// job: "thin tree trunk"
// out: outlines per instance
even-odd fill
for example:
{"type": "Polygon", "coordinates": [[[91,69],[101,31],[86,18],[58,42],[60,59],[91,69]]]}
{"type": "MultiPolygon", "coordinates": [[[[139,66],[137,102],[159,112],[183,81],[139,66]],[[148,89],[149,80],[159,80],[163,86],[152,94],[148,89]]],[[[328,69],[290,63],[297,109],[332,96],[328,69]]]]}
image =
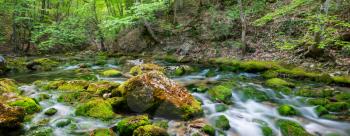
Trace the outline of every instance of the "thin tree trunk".
{"type": "Polygon", "coordinates": [[[240,18],[242,27],[241,36],[242,50],[242,54],[245,55],[247,51],[248,47],[246,43],[246,31],[247,27],[245,14],[244,13],[244,9],[243,5],[242,0],[238,0],[238,2],[240,10],[240,18]]]}
{"type": "Polygon", "coordinates": [[[104,37],[102,32],[98,25],[99,23],[98,17],[96,9],[96,0],[93,0],[92,7],[92,8],[94,15],[94,20],[95,26],[97,30],[97,37],[100,43],[101,49],[102,51],[106,51],[107,50],[104,43],[104,37]]]}

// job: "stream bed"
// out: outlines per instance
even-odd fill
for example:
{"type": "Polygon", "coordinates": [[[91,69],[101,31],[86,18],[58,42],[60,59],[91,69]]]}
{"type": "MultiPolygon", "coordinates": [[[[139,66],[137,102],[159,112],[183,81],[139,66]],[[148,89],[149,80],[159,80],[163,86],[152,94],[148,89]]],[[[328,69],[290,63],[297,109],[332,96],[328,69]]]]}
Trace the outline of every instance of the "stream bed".
{"type": "MultiPolygon", "coordinates": [[[[273,135],[282,136],[280,129],[276,123],[276,120],[283,119],[290,120],[298,123],[309,133],[316,136],[350,136],[350,121],[331,120],[319,117],[315,110],[316,106],[306,104],[307,97],[284,94],[264,85],[264,80],[260,74],[220,71],[218,68],[209,66],[193,65],[199,69],[194,72],[187,73],[180,76],[167,73],[168,77],[180,84],[186,86],[193,96],[201,102],[204,114],[201,118],[207,122],[215,128],[216,119],[220,116],[225,116],[228,120],[231,127],[225,131],[217,127],[216,135],[239,136],[263,136],[265,135],[262,129],[262,124],[269,127],[273,135]],[[193,85],[200,84],[205,84],[209,89],[218,84],[233,80],[236,81],[234,87],[230,88],[232,91],[231,104],[224,104],[220,102],[212,100],[207,92],[194,91],[193,85]],[[268,96],[269,101],[263,101],[252,98],[246,97],[241,93],[243,88],[252,88],[260,92],[262,92],[268,96]],[[292,106],[298,111],[298,115],[294,116],[282,116],[278,111],[278,106],[282,104],[287,104],[292,106]],[[207,76],[209,72],[215,73],[211,77],[207,76]],[[224,108],[224,110],[218,110],[218,106],[224,108]]],[[[20,88],[23,92],[23,95],[33,98],[37,98],[44,94],[48,94],[50,98],[42,100],[39,103],[42,108],[40,112],[34,114],[30,122],[25,123],[24,131],[28,131],[39,124],[44,124],[44,126],[50,128],[55,136],[84,135],[89,135],[92,130],[99,128],[110,128],[120,121],[120,119],[116,119],[105,121],[93,118],[80,116],[75,116],[75,107],[69,104],[63,103],[58,101],[59,94],[69,92],[59,92],[51,90],[41,90],[33,84],[35,80],[48,80],[61,79],[65,80],[80,79],[84,79],[97,81],[104,80],[120,83],[124,82],[129,78],[125,77],[104,77],[99,74],[101,70],[110,69],[117,69],[127,74],[129,66],[143,63],[142,59],[129,60],[121,64],[117,64],[114,62],[109,62],[104,65],[93,65],[89,66],[90,74],[82,74],[76,71],[81,63],[91,63],[87,61],[77,62],[73,64],[68,63],[52,71],[44,72],[37,72],[26,74],[13,75],[9,77],[23,84],[20,88]],[[57,109],[57,113],[51,116],[44,115],[44,112],[51,108],[57,109]]],[[[169,120],[155,117],[153,120],[167,120],[167,131],[169,135],[189,134],[180,129],[179,124],[185,121],[169,120]]],[[[313,88],[324,88],[327,86],[309,81],[293,81],[299,85],[292,90],[296,90],[303,86],[307,86],[313,88]]],[[[163,66],[170,70],[182,64],[168,63],[161,61],[153,61],[153,63],[163,66]]],[[[350,88],[341,88],[342,91],[350,91],[350,88]]],[[[194,130],[191,135],[195,134],[194,130]]]]}

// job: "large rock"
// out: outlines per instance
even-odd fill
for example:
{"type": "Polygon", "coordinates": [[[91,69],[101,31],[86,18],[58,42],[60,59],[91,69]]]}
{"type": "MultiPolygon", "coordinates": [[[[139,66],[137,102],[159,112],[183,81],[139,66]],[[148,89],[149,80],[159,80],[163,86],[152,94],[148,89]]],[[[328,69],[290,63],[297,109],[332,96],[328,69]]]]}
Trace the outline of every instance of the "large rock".
{"type": "Polygon", "coordinates": [[[30,70],[37,71],[47,71],[51,70],[55,67],[58,66],[59,63],[50,59],[46,58],[38,58],[40,59],[35,59],[32,61],[28,63],[26,67],[30,70]]]}
{"type": "Polygon", "coordinates": [[[170,79],[160,72],[152,71],[135,77],[131,78],[119,87],[119,90],[125,95],[128,106],[132,111],[142,113],[147,112],[155,115],[156,116],[171,118],[177,118],[188,119],[195,116],[202,114],[202,109],[200,104],[186,89],[170,79]]]}
{"type": "Polygon", "coordinates": [[[7,69],[6,66],[6,61],[4,57],[0,55],[0,75],[4,74],[7,69]]]}
{"type": "Polygon", "coordinates": [[[25,113],[23,109],[18,107],[11,107],[4,104],[0,103],[0,129],[3,128],[15,128],[20,127],[24,119],[25,113]]]}

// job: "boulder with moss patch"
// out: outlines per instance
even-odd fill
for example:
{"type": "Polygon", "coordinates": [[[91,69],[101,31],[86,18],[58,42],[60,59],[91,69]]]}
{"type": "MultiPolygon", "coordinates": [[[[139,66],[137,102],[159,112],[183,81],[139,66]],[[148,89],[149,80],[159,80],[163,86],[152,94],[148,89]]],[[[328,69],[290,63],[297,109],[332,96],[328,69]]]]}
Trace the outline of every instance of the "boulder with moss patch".
{"type": "Polygon", "coordinates": [[[280,115],[287,116],[297,115],[298,113],[298,111],[293,107],[289,105],[285,104],[282,105],[277,108],[279,109],[277,109],[280,115]]]}
{"type": "Polygon", "coordinates": [[[123,74],[119,71],[114,69],[109,69],[111,70],[106,70],[102,72],[101,73],[102,76],[109,77],[117,77],[122,75],[123,74]]]}
{"type": "Polygon", "coordinates": [[[137,116],[132,116],[124,119],[119,122],[116,127],[117,132],[122,136],[131,136],[135,130],[139,127],[152,124],[151,123],[151,122],[148,117],[149,116],[144,115],[141,115],[137,116]]]}
{"type": "Polygon", "coordinates": [[[118,83],[107,81],[100,81],[98,82],[90,83],[87,89],[87,91],[91,92],[95,92],[97,94],[103,94],[108,92],[108,93],[112,92],[112,90],[117,88],[120,84],[118,83]]]}
{"type": "Polygon", "coordinates": [[[104,120],[108,120],[113,118],[114,116],[115,118],[115,112],[114,114],[112,106],[109,102],[102,99],[99,99],[97,98],[81,104],[77,106],[77,108],[75,112],[76,115],[81,116],[85,116],[97,118],[104,120]]]}
{"type": "Polygon", "coordinates": [[[11,106],[15,106],[23,108],[27,114],[32,114],[36,112],[39,112],[41,109],[40,105],[38,105],[34,99],[28,97],[24,97],[20,96],[18,97],[13,100],[7,103],[11,106]]]}
{"type": "Polygon", "coordinates": [[[132,75],[140,75],[144,73],[146,73],[152,71],[158,71],[163,73],[164,72],[164,68],[158,65],[154,64],[150,64],[146,63],[148,64],[143,64],[132,67],[129,72],[132,75]]]}
{"type": "Polygon", "coordinates": [[[57,99],[58,102],[72,103],[71,104],[78,102],[84,102],[88,100],[93,97],[93,95],[87,92],[64,92],[66,93],[61,93],[57,99]]]}
{"type": "Polygon", "coordinates": [[[274,89],[274,90],[282,92],[286,94],[291,94],[292,92],[290,91],[292,91],[291,87],[294,87],[294,84],[292,83],[279,78],[274,78],[267,80],[265,83],[265,85],[274,89]]]}
{"type": "Polygon", "coordinates": [[[302,88],[297,91],[296,90],[296,95],[300,96],[309,97],[324,98],[331,97],[333,96],[335,91],[333,90],[335,89],[330,88],[314,89],[304,88],[302,88]]]}
{"type": "Polygon", "coordinates": [[[217,85],[219,86],[214,86],[213,88],[209,89],[208,93],[213,100],[226,103],[227,104],[232,104],[231,98],[232,96],[232,91],[231,89],[226,87],[222,85],[217,85]]]}
{"type": "Polygon", "coordinates": [[[230,126],[229,121],[226,116],[222,115],[221,115],[217,117],[215,121],[215,125],[216,127],[221,129],[226,130],[230,129],[230,126]]]}
{"type": "Polygon", "coordinates": [[[314,110],[317,115],[320,116],[327,114],[328,114],[328,111],[325,107],[321,106],[317,106],[317,108],[316,106],[314,110]]]}
{"type": "Polygon", "coordinates": [[[327,99],[325,98],[310,98],[309,100],[308,98],[306,102],[311,105],[319,105],[323,106],[328,104],[329,103],[331,102],[327,99]]]}
{"type": "Polygon", "coordinates": [[[27,66],[28,69],[36,71],[47,71],[51,70],[55,67],[59,65],[60,64],[56,61],[54,61],[48,58],[38,58],[40,59],[35,59],[31,62],[28,63],[27,66]]]}
{"type": "Polygon", "coordinates": [[[90,132],[90,136],[116,136],[116,134],[114,133],[112,129],[104,128],[98,128],[100,129],[96,129],[90,132]]]}
{"type": "Polygon", "coordinates": [[[257,90],[257,89],[251,86],[247,86],[249,87],[244,87],[240,92],[240,94],[244,100],[252,99],[259,102],[264,101],[269,101],[270,99],[269,97],[265,92],[257,90]]]}
{"type": "Polygon", "coordinates": [[[327,104],[325,107],[330,111],[335,112],[339,112],[348,110],[350,106],[348,103],[344,102],[334,102],[327,104]]]}
{"type": "Polygon", "coordinates": [[[201,131],[202,129],[202,131],[210,136],[215,136],[215,131],[217,130],[213,129],[215,128],[210,125],[204,125],[206,126],[202,127],[201,131]]]}
{"type": "Polygon", "coordinates": [[[18,88],[17,84],[14,80],[6,78],[2,78],[1,80],[0,78],[0,94],[10,92],[14,93],[18,93],[20,92],[18,88]]]}
{"type": "Polygon", "coordinates": [[[202,109],[200,103],[188,92],[186,88],[181,86],[172,80],[168,78],[163,74],[161,72],[153,71],[131,78],[122,84],[119,88],[120,92],[125,95],[127,104],[131,110],[139,113],[146,112],[151,112],[156,116],[172,118],[178,118],[187,119],[202,114],[202,109]]]}
{"type": "Polygon", "coordinates": [[[15,107],[11,107],[7,105],[0,103],[0,129],[7,128],[16,128],[20,127],[23,121],[24,121],[25,111],[21,108],[15,107]]]}
{"type": "Polygon", "coordinates": [[[276,121],[276,123],[278,127],[279,127],[282,134],[282,135],[287,136],[313,136],[305,130],[301,125],[296,122],[288,120],[280,119],[276,121]]]}
{"type": "Polygon", "coordinates": [[[70,80],[72,81],[67,81],[63,83],[64,84],[58,86],[57,90],[64,91],[84,91],[88,88],[89,84],[89,82],[84,80],[70,80]]]}
{"type": "Polygon", "coordinates": [[[168,135],[165,129],[163,128],[157,127],[159,126],[149,125],[144,125],[146,126],[142,126],[138,127],[135,131],[134,129],[133,136],[168,136],[168,135]]]}

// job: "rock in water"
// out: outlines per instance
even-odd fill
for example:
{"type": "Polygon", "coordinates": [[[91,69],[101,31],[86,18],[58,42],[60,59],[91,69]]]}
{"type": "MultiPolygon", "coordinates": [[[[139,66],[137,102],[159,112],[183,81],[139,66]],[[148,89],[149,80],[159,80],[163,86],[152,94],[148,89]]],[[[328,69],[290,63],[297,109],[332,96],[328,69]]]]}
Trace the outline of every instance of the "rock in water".
{"type": "Polygon", "coordinates": [[[160,72],[153,71],[137,76],[133,77],[120,86],[119,90],[124,93],[129,108],[136,112],[142,113],[147,112],[157,116],[169,118],[182,119],[188,119],[195,116],[201,115],[202,109],[200,104],[187,90],[187,89],[181,86],[172,80],[168,78],[160,72]]]}
{"type": "Polygon", "coordinates": [[[7,105],[0,103],[0,129],[7,128],[16,128],[20,127],[22,122],[23,122],[25,114],[24,110],[21,108],[7,106],[7,105]]]}

